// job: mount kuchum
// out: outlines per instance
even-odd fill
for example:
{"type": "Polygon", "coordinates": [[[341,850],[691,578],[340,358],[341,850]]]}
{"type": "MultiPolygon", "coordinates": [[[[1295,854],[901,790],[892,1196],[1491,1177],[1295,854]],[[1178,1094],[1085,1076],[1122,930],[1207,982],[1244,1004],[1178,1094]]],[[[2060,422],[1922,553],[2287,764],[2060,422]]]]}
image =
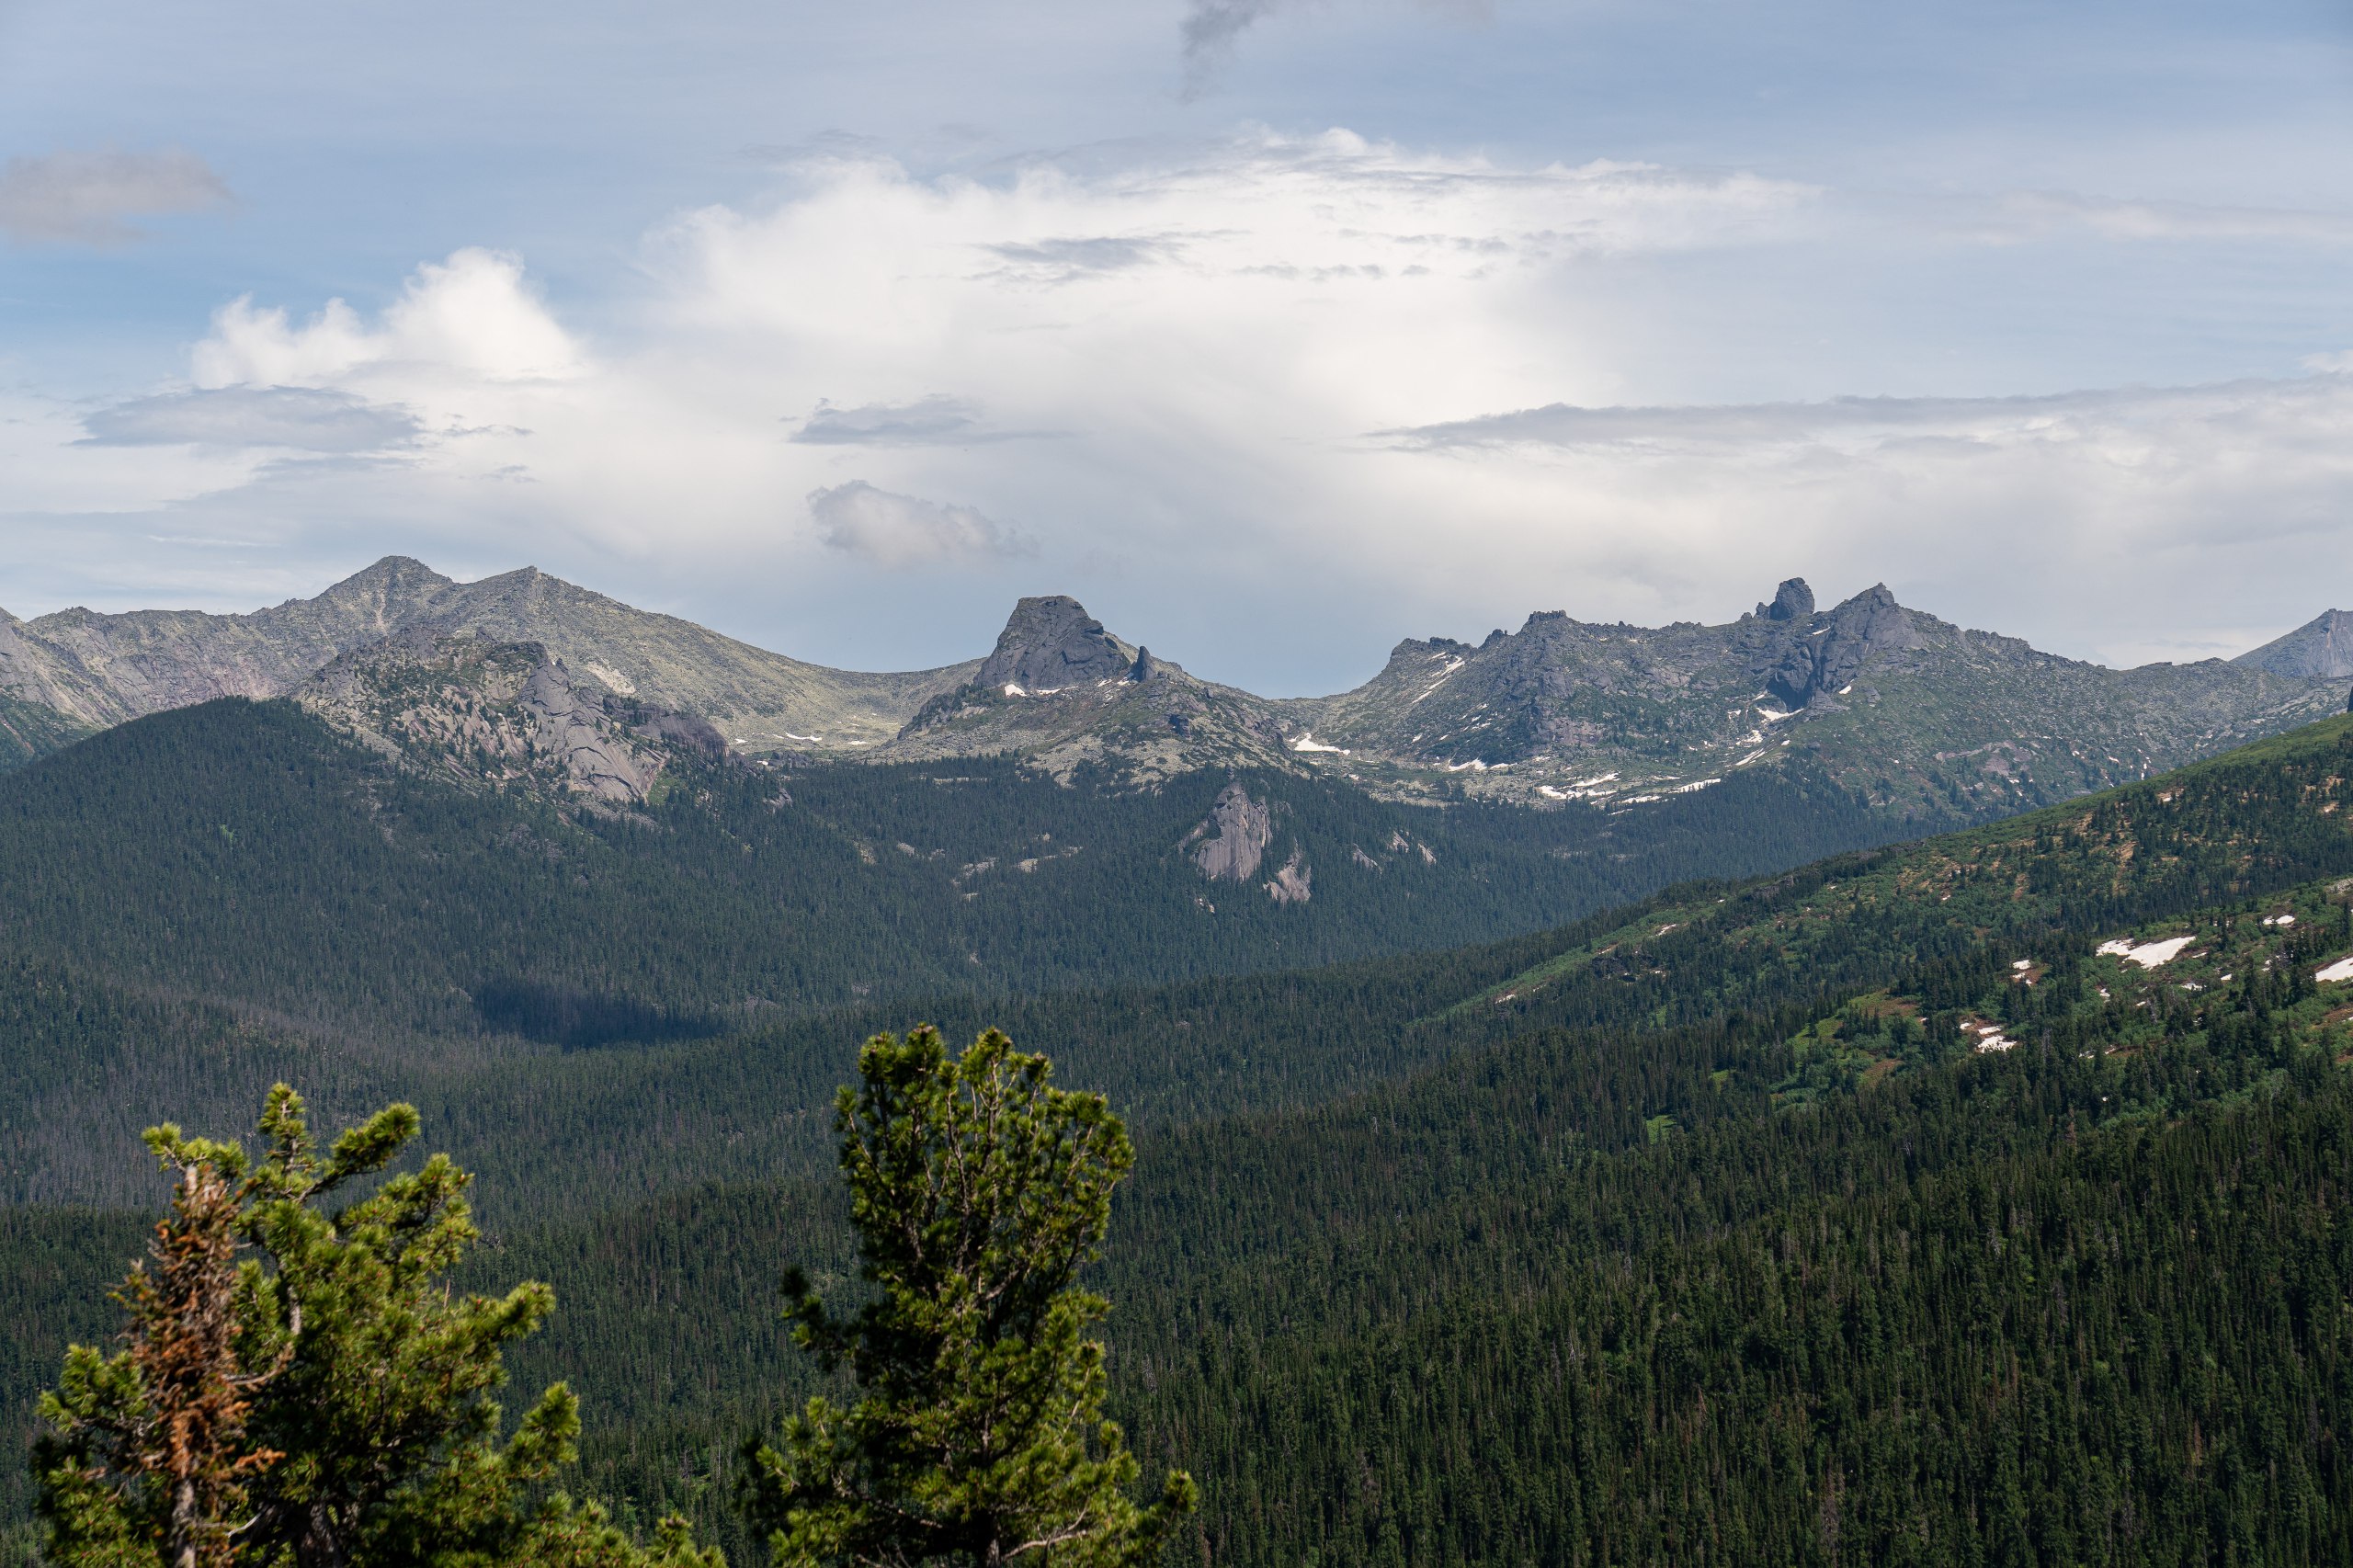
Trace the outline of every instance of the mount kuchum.
{"type": "MultiPolygon", "coordinates": [[[[1142,787],[1203,769],[1268,769],[1339,778],[1380,797],[1412,802],[1480,798],[1538,807],[1645,805],[1755,769],[1829,783],[1882,813],[1922,822],[1996,815],[2126,781],[2341,710],[2353,665],[2353,617],[2336,610],[2238,659],[2112,670],[1942,621],[1875,587],[1824,610],[1797,578],[1729,625],[1606,626],[1543,611],[1474,645],[1442,638],[1404,641],[1366,685],[1328,698],[1269,699],[1209,681],[1109,631],[1068,597],[1022,598],[985,659],[896,675],[840,671],[784,657],[526,569],[465,585],[394,556],[318,595],[246,615],[66,610],[25,622],[0,613],[0,764],[26,760],[97,728],[223,696],[290,696],[355,734],[426,736],[384,706],[394,665],[516,669],[468,700],[512,701],[563,687],[603,747],[597,794],[642,797],[652,778],[621,754],[665,744],[723,744],[733,755],[917,762],[1008,755],[1067,782],[1084,772],[1142,787]],[[529,654],[424,653],[451,638],[529,647],[529,654]],[[327,698],[313,678],[393,638],[401,654],[342,667],[327,698]],[[667,715],[665,740],[620,739],[653,714],[667,715]]],[[[501,740],[517,759],[557,742],[501,740]]]]}

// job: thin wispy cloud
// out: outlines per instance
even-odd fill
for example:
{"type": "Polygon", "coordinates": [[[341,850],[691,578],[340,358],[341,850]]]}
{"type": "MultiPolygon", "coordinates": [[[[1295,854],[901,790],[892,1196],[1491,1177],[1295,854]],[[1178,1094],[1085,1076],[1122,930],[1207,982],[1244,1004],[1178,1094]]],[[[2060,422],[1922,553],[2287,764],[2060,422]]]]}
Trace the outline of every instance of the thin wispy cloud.
{"type": "Polygon", "coordinates": [[[318,388],[243,386],[175,392],[129,401],[86,415],[85,445],[119,447],[183,445],[231,449],[281,449],[324,454],[355,454],[383,451],[414,444],[422,433],[418,420],[406,409],[372,403],[347,392],[318,388]]]}
{"type": "Polygon", "coordinates": [[[895,447],[951,446],[1010,438],[1013,433],[992,431],[984,425],[980,408],[971,401],[936,393],[906,403],[878,403],[841,408],[823,400],[789,437],[794,443],[806,445],[895,447]]]}
{"type": "Polygon", "coordinates": [[[70,151],[12,158],[0,167],[0,233],[20,243],[119,244],[137,239],[142,233],[132,219],[204,211],[227,207],[233,199],[226,183],[199,155],[182,148],[148,152],[118,150],[70,151]]]}
{"type": "Polygon", "coordinates": [[[2272,241],[2335,246],[2353,244],[2353,212],[2134,199],[2061,191],[2022,191],[1950,203],[1947,221],[1986,240],[2014,244],[2073,232],[2122,243],[2272,241]]]}
{"type": "Polygon", "coordinates": [[[2335,403],[2344,390],[2334,383],[2250,380],[2197,387],[2084,390],[2062,393],[1978,397],[1843,397],[1821,401],[1689,406],[1581,406],[1563,403],[1370,433],[1368,441],[1402,450],[1456,451],[1523,446],[1566,449],[1656,446],[1771,446],[1844,439],[2061,437],[2096,423],[2189,417],[2222,418],[2235,411],[2316,398],[2335,403]]]}
{"type": "Polygon", "coordinates": [[[983,250],[1008,265],[994,274],[1041,284],[1069,283],[1099,275],[1142,267],[1176,257],[1183,244],[1181,236],[1163,234],[1143,236],[1112,235],[1049,238],[987,244],[983,250]]]}

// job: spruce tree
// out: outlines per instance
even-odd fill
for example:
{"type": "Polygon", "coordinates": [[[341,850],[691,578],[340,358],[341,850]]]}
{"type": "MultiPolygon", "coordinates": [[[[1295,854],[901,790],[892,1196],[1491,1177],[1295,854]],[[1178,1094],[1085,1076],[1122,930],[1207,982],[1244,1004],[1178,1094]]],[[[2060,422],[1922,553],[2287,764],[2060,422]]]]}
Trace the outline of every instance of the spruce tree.
{"type": "Polygon", "coordinates": [[[299,1096],[283,1084],[271,1091],[261,1122],[263,1158],[163,1126],[146,1135],[151,1149],[180,1176],[174,1217],[157,1228],[153,1271],[136,1267],[119,1296],[132,1321],[121,1354],[72,1346],[34,1458],[49,1561],[64,1568],[231,1568],[239,1562],[311,1568],[514,1563],[563,1568],[721,1568],[716,1551],[696,1551],[676,1521],[666,1521],[651,1554],[609,1524],[602,1510],[537,1492],[576,1452],[577,1403],[563,1383],[550,1386],[507,1437],[493,1393],[504,1383],[503,1346],[537,1328],[554,1305],[547,1286],[529,1281],[498,1299],[452,1293],[448,1278],[478,1236],[464,1195],[470,1177],[439,1153],[339,1208],[325,1202],[352,1181],[382,1174],[420,1130],[415,1108],[394,1105],[319,1149],[299,1096]]]}
{"type": "Polygon", "coordinates": [[[927,1025],[900,1040],[878,1034],[859,1052],[860,1088],[839,1092],[836,1122],[869,1301],[846,1317],[830,1310],[797,1267],[783,1283],[796,1342],[832,1371],[847,1365],[863,1395],[847,1410],[821,1395],[787,1424],[780,1444],[751,1447],[744,1486],[746,1512],[780,1564],[1036,1563],[1042,1568],[1100,1568],[1148,1562],[1196,1498],[1189,1476],[1171,1471],[1155,1503],[1142,1507],[1126,1494],[1139,1469],[1117,1425],[1103,1418],[1104,1346],[1083,1333],[1108,1312],[1108,1301],[1074,1283],[1105,1236],[1112,1191],[1133,1165],[1132,1144],[1101,1096],[1053,1087],[1047,1057],[1014,1051],[1007,1037],[992,1028],[955,1060],[927,1025]]]}

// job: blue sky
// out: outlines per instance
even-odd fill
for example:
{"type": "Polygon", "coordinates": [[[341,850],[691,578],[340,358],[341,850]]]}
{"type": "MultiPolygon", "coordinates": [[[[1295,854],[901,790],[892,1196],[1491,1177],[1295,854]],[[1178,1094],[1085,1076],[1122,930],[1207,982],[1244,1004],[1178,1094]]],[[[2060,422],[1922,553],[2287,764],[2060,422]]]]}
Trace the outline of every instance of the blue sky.
{"type": "Polygon", "coordinates": [[[2109,663],[2233,652],[2352,598],[2353,23],[2332,5],[1400,4],[339,5],[0,1],[0,604],[27,616],[74,603],[241,608],[306,592],[390,551],[469,576],[528,562],[801,656],[863,666],[938,663],[982,649],[1017,593],[1061,591],[1200,673],[1279,693],[1351,685],[1402,635],[1475,635],[1546,608],[1597,619],[1727,619],[1795,573],[1830,599],[1885,579],[1907,603],[2109,663]]]}

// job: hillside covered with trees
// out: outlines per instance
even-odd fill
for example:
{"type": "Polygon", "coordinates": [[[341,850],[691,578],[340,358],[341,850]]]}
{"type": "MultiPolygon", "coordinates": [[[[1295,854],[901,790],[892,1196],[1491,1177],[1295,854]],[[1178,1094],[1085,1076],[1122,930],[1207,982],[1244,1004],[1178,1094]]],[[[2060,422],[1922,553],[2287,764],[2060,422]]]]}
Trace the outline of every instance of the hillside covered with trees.
{"type": "MultiPolygon", "coordinates": [[[[1171,1562],[2325,1562],[2353,1530],[2353,1478],[2341,1446],[2353,1406],[2352,1088],[2351,720],[2329,722],[2161,778],[1960,835],[1854,854],[1753,881],[1697,884],[1501,944],[1318,970],[1034,994],[873,1002],[720,1036],[522,1052],[419,1097],[430,1142],[477,1166],[486,1243],[465,1267],[485,1292],[546,1280],[556,1310],[508,1355],[518,1389],[564,1380],[581,1399],[580,1484],[642,1540],[671,1511],[739,1562],[761,1557],[760,1532],[733,1509],[741,1439],[838,1384],[791,1347],[777,1290],[788,1267],[836,1307],[860,1299],[826,1097],[851,1072],[850,1043],[920,1006],[962,1039],[991,1020],[1134,1117],[1137,1162],[1086,1284],[1109,1300],[1106,1399],[1146,1472],[1188,1471],[1199,1506],[1171,1529],[1171,1562]]],[[[0,1235],[14,1321],[35,1325],[6,1369],[17,1409],[54,1374],[63,1340],[105,1332],[104,1296],[144,1221],[89,1159],[102,1209],[17,1203],[0,1235]]],[[[104,1055],[157,1037],[192,1090],[210,1059],[275,1072],[308,1047],[253,1012],[109,990],[28,958],[13,979],[18,1016],[104,1055]]],[[[381,1094],[399,1073],[386,1062],[342,1071],[345,1094],[381,1094]]],[[[79,1069],[18,1065],[53,1094],[79,1069]]]]}

